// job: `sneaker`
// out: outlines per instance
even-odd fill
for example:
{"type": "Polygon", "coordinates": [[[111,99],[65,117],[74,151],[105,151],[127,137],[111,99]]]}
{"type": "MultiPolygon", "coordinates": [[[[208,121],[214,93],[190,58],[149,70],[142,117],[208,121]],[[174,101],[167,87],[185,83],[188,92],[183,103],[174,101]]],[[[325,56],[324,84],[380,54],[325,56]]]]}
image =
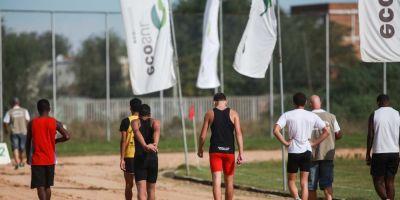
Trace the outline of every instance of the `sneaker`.
{"type": "Polygon", "coordinates": [[[26,165],[22,162],[21,163],[20,162],[18,166],[21,168],[22,168],[26,165]]]}
{"type": "Polygon", "coordinates": [[[19,164],[15,165],[14,170],[18,170],[19,169],[19,165],[17,165],[19,164]]]}

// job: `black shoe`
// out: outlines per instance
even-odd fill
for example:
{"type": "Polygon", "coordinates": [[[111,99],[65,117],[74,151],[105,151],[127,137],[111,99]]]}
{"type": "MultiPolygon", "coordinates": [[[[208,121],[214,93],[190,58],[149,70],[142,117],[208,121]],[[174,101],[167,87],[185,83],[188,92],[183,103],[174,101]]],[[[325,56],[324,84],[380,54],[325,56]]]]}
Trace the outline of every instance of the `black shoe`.
{"type": "Polygon", "coordinates": [[[17,170],[19,169],[19,165],[17,165],[19,164],[15,165],[14,169],[17,170]]]}

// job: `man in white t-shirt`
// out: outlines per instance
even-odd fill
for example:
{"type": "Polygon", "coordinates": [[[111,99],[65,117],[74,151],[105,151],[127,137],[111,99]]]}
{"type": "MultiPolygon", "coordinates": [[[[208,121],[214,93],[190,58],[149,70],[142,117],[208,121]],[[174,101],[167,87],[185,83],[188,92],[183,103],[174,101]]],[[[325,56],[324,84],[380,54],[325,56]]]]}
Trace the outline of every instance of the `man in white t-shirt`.
{"type": "Polygon", "coordinates": [[[369,118],[368,134],[366,159],[367,165],[371,165],[370,173],[372,176],[375,189],[380,198],[385,200],[389,199],[394,200],[395,192],[394,180],[399,166],[399,147],[400,139],[399,141],[400,117],[399,112],[391,107],[388,95],[381,94],[377,98],[377,103],[379,108],[372,113],[369,118]],[[371,149],[372,151],[372,158],[371,155],[371,149]]]}
{"type": "Polygon", "coordinates": [[[305,105],[307,100],[305,95],[302,93],[296,93],[293,97],[293,102],[295,106],[294,110],[286,112],[282,115],[281,115],[274,128],[274,135],[284,146],[288,147],[288,160],[287,164],[288,180],[288,184],[290,192],[293,198],[299,199],[298,190],[296,186],[296,176],[299,169],[300,169],[300,181],[302,192],[302,199],[307,200],[308,198],[308,176],[310,171],[312,146],[320,144],[323,140],[329,136],[328,130],[324,121],[314,113],[304,110],[305,105]],[[313,141],[310,141],[314,128],[318,129],[322,129],[322,134],[313,141]],[[288,141],[282,136],[281,131],[287,125],[288,133],[288,141]]]}

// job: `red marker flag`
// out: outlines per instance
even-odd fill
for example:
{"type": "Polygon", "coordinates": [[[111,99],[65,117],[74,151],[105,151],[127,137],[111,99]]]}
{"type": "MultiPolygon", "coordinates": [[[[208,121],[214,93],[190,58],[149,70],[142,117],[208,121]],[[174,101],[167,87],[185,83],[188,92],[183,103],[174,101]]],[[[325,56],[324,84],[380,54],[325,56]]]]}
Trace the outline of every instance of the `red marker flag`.
{"type": "Polygon", "coordinates": [[[192,104],[189,109],[189,116],[188,116],[190,121],[194,121],[193,120],[195,116],[195,106],[192,104]]]}

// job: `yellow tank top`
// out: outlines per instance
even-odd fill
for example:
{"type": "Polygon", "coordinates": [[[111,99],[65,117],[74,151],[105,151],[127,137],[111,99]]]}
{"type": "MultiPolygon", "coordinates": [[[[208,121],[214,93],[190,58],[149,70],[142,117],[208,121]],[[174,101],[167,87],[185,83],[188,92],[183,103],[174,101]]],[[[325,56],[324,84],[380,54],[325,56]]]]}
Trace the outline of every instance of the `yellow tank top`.
{"type": "Polygon", "coordinates": [[[128,144],[127,148],[125,152],[125,158],[134,158],[135,152],[134,134],[131,124],[133,120],[139,119],[138,116],[133,116],[133,115],[128,117],[130,122],[129,125],[129,127],[127,131],[127,140],[128,144]]]}

